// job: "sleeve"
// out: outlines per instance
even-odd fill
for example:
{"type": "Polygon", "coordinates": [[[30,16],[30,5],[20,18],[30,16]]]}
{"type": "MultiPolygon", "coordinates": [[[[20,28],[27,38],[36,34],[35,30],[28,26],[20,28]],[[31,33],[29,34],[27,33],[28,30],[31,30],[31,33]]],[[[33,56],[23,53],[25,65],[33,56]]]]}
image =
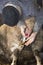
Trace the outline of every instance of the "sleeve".
{"type": "Polygon", "coordinates": [[[37,23],[36,21],[33,29],[33,32],[37,32],[38,33],[43,23],[43,21],[37,21],[37,23]]]}

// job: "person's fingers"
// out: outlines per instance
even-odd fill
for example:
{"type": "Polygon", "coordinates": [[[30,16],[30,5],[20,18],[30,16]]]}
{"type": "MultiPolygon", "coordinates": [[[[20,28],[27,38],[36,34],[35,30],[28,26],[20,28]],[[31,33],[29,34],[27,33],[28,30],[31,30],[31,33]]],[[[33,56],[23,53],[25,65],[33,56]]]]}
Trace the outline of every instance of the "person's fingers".
{"type": "Polygon", "coordinates": [[[31,39],[24,44],[27,46],[31,44],[33,40],[32,41],[31,39]]]}
{"type": "Polygon", "coordinates": [[[36,35],[33,33],[32,33],[28,40],[25,44],[27,46],[31,44],[33,42],[34,42],[36,35]]]}
{"type": "Polygon", "coordinates": [[[27,46],[31,44],[34,40],[34,38],[33,38],[29,40],[24,44],[27,46]]]}

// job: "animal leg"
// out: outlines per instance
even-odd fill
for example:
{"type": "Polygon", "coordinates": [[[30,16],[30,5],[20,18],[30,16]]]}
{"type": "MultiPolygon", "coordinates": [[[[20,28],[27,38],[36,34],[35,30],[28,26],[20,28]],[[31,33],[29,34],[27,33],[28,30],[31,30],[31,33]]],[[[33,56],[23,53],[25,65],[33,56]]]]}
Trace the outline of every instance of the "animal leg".
{"type": "Polygon", "coordinates": [[[41,60],[39,52],[36,50],[34,52],[35,59],[36,57],[37,65],[41,65],[41,60]]]}
{"type": "Polygon", "coordinates": [[[10,57],[12,57],[12,61],[11,65],[16,65],[16,62],[17,58],[14,54],[10,57]]]}

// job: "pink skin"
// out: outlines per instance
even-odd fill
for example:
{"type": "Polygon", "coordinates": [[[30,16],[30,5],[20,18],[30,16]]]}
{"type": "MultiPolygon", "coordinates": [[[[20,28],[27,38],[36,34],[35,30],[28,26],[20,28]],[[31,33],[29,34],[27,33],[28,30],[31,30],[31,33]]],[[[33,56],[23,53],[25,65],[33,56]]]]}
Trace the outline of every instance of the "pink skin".
{"type": "Polygon", "coordinates": [[[25,35],[26,39],[27,38],[30,36],[32,31],[31,30],[31,29],[26,28],[25,35]]]}
{"type": "Polygon", "coordinates": [[[27,46],[31,44],[33,41],[34,43],[35,37],[36,39],[37,32],[33,32],[29,37],[29,40],[24,44],[27,46]]]}
{"type": "Polygon", "coordinates": [[[29,38],[29,40],[24,44],[27,46],[31,44],[35,39],[37,34],[37,32],[33,32],[32,34],[32,30],[27,28],[26,29],[25,33],[24,31],[25,35],[25,38],[29,38]]]}

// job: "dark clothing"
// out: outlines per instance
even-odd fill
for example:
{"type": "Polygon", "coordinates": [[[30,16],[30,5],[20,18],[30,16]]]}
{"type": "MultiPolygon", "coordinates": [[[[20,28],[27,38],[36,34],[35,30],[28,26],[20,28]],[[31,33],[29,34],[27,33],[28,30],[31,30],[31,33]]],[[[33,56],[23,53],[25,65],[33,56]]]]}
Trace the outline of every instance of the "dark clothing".
{"type": "Polygon", "coordinates": [[[42,0],[37,0],[37,4],[41,7],[42,7],[42,0]]]}
{"type": "Polygon", "coordinates": [[[6,25],[12,26],[17,25],[18,22],[20,17],[19,13],[17,9],[11,6],[6,6],[8,7],[4,7],[2,13],[3,17],[4,21],[3,19],[3,24],[8,24],[6,25]]]}

